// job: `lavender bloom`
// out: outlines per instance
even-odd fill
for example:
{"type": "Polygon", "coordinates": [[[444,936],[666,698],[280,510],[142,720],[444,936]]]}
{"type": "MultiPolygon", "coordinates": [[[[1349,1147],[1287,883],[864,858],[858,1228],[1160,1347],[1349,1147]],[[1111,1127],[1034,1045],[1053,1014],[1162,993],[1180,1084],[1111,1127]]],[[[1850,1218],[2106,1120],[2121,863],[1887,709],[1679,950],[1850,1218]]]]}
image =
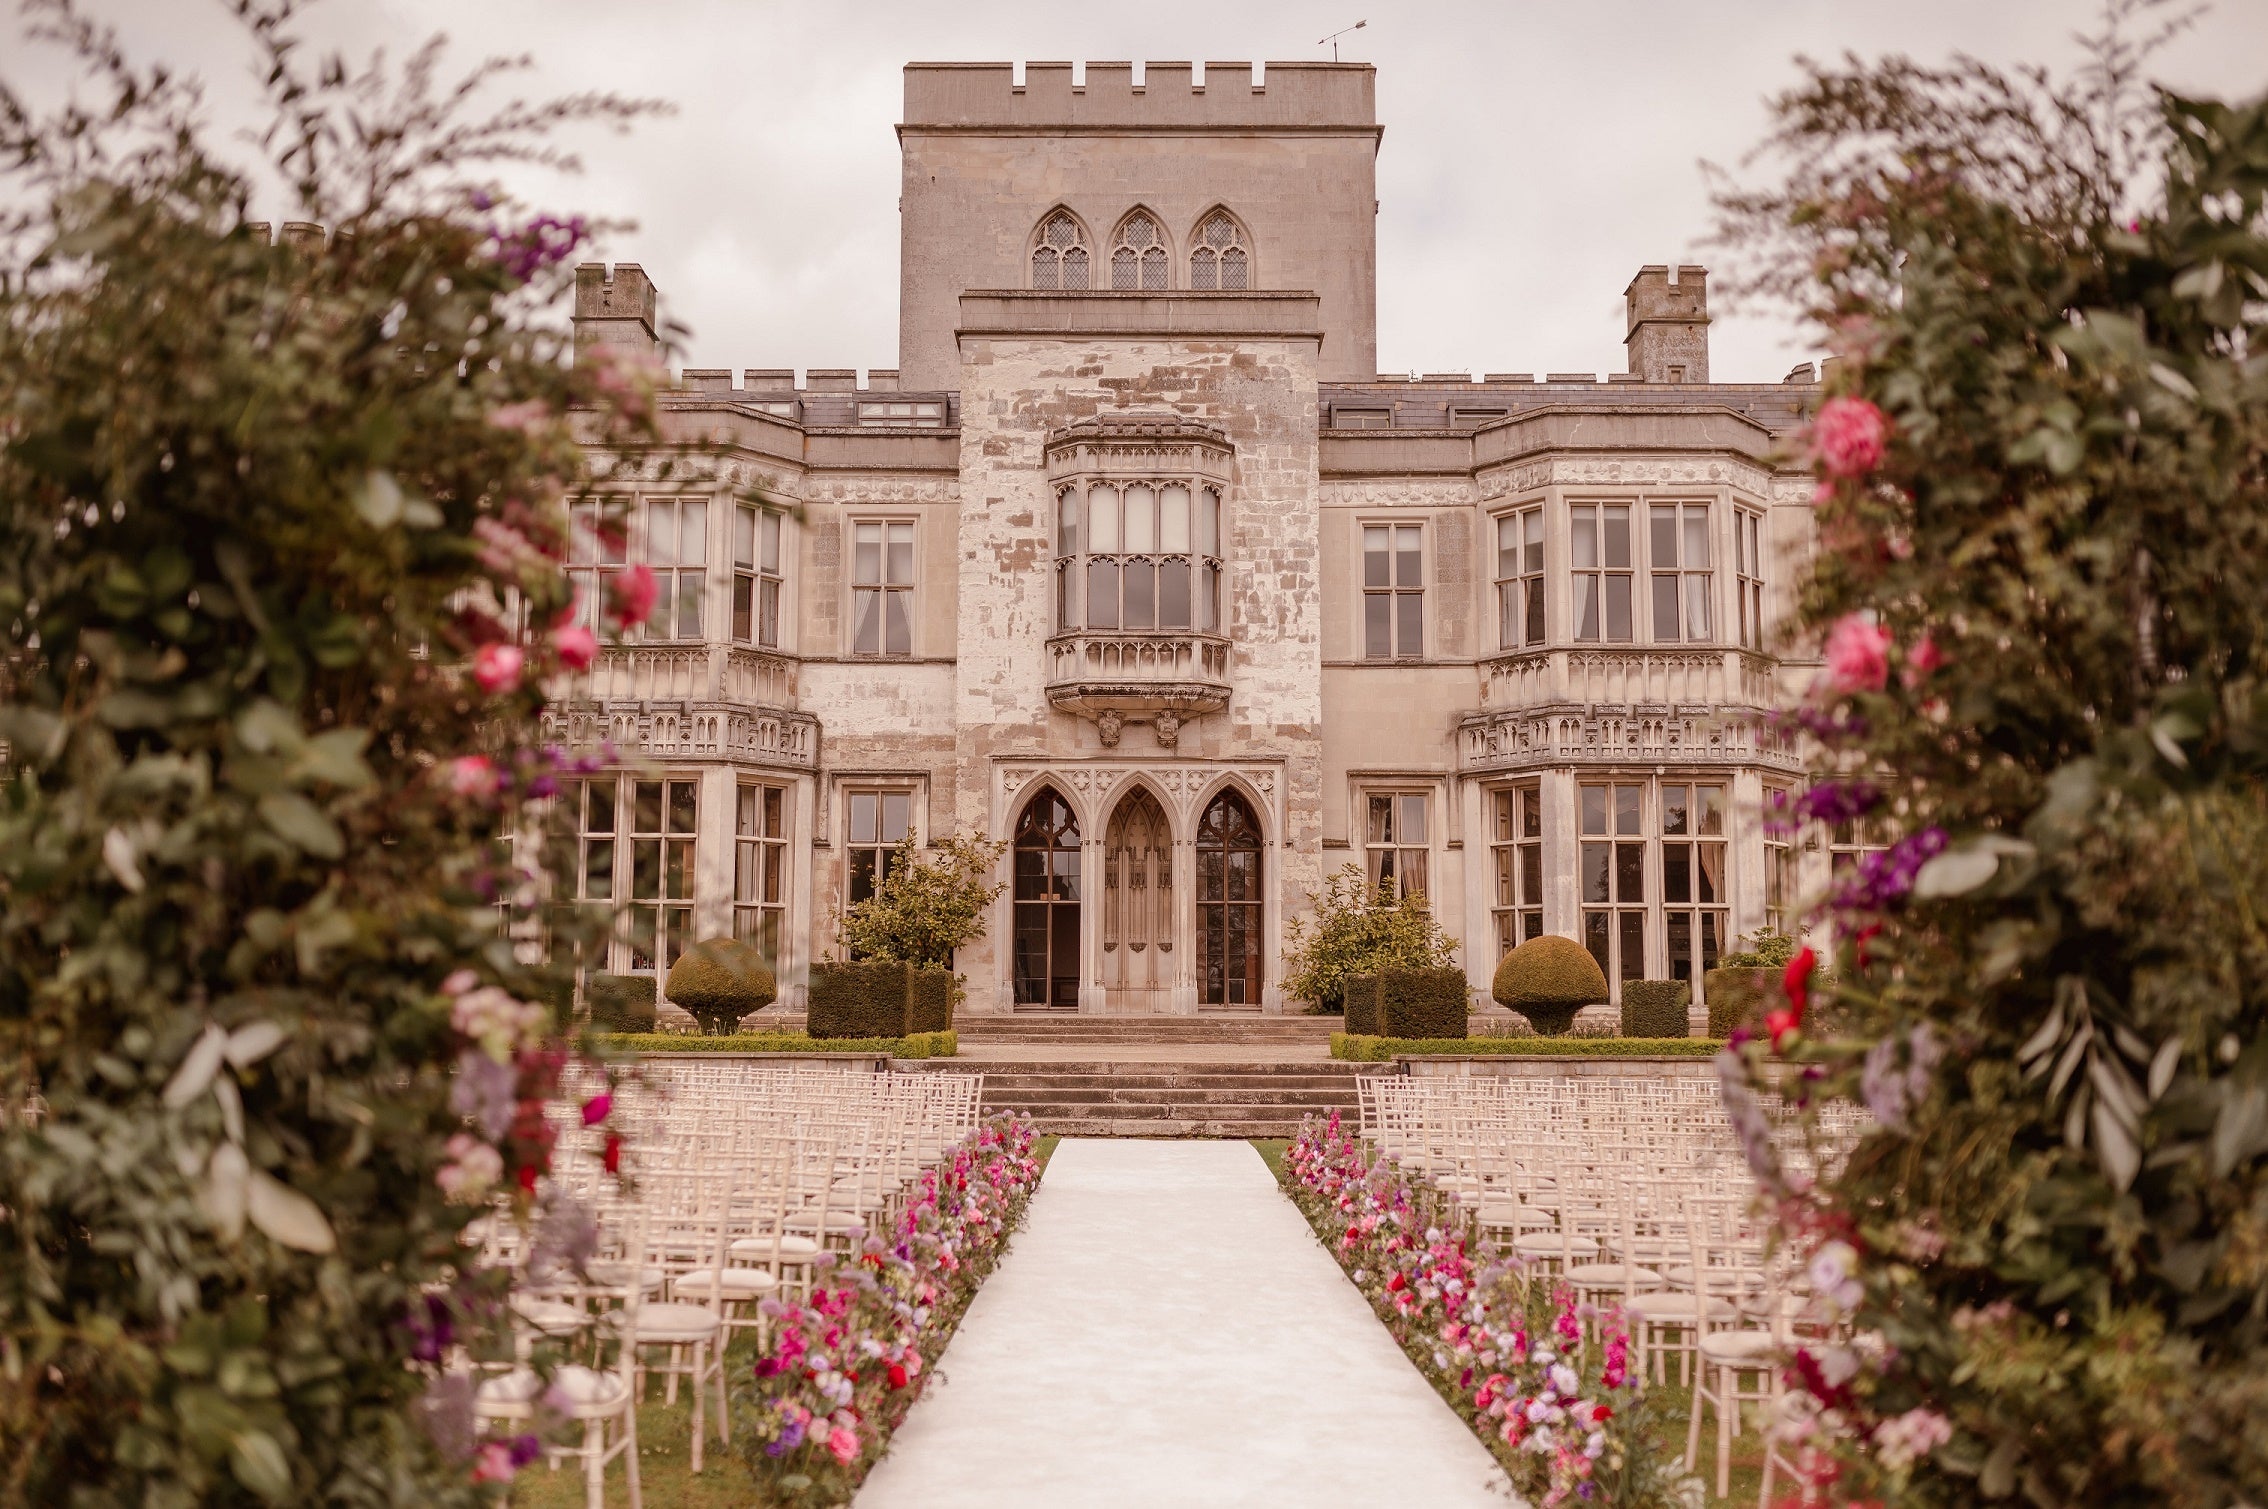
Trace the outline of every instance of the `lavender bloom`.
{"type": "Polygon", "coordinates": [[[563,1272],[584,1275],[598,1247],[598,1226],[592,1212],[580,1202],[554,1191],[546,1197],[530,1236],[528,1267],[530,1276],[539,1280],[563,1272]]]}
{"type": "Polygon", "coordinates": [[[1904,838],[1887,850],[1864,855],[1852,876],[1836,890],[1829,904],[1836,910],[1855,912],[1882,912],[1910,893],[1921,866],[1946,847],[1948,839],[1944,829],[1931,826],[1904,838]]]}
{"type": "Polygon", "coordinates": [[[438,1364],[455,1341],[454,1317],[450,1301],[441,1295],[427,1294],[411,1307],[401,1324],[410,1339],[409,1356],[420,1363],[438,1364]]]}
{"type": "Polygon", "coordinates": [[[1928,1022],[1912,1027],[1905,1039],[1906,1063],[1902,1070],[1898,1064],[1900,1041],[1894,1034],[1871,1047],[1862,1066],[1862,1098],[1877,1122],[1894,1131],[1905,1131],[1908,1113],[1928,1095],[1936,1067],[1943,1057],[1943,1044],[1928,1022]]]}
{"type": "Polygon", "coordinates": [[[1786,1195],[1788,1186],[1772,1136],[1771,1126],[1739,1055],[1729,1049],[1715,1055],[1721,1095],[1729,1123],[1741,1147],[1745,1161],[1759,1182],[1777,1193],[1786,1195]]]}
{"type": "Polygon", "coordinates": [[[517,1077],[513,1067],[498,1063],[476,1047],[460,1051],[450,1102],[452,1111],[471,1118],[489,1140],[499,1140],[509,1131],[514,1114],[517,1077]]]}
{"type": "Polygon", "coordinates": [[[563,262],[574,253],[587,237],[587,223],[579,215],[565,220],[543,214],[516,230],[491,229],[497,259],[514,279],[525,283],[541,271],[563,262]]]}

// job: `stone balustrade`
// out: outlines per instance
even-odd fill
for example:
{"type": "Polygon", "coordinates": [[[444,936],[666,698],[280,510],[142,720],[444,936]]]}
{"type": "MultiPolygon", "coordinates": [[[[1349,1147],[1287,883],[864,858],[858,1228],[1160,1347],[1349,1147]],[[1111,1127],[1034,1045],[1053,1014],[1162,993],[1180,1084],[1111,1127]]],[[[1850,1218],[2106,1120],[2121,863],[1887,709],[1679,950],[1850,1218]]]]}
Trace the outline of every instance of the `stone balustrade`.
{"type": "Polygon", "coordinates": [[[625,756],[725,758],[769,765],[817,766],[819,720],[797,709],[797,661],[739,645],[656,645],[607,647],[588,671],[573,676],[542,722],[545,740],[586,750],[608,742],[625,756]]]}
{"type": "Polygon", "coordinates": [[[1560,648],[1503,655],[1479,663],[1481,705],[1491,709],[1529,708],[1567,704],[1636,706],[1769,708],[1778,704],[1772,665],[1765,657],[1738,649],[1560,648]]]}
{"type": "Polygon", "coordinates": [[[1225,708],[1231,692],[1231,643],[1224,636],[1190,631],[1075,631],[1048,640],[1048,695],[1053,706],[1094,719],[1106,746],[1115,746],[1125,722],[1150,722],[1162,746],[1174,747],[1183,720],[1225,708]]]}

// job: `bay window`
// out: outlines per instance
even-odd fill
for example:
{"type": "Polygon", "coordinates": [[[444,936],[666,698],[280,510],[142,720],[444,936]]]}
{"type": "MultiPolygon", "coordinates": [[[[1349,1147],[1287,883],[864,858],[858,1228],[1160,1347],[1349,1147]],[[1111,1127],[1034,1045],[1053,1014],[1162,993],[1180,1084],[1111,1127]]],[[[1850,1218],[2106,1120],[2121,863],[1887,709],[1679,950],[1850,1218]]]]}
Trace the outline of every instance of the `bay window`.
{"type": "Polygon", "coordinates": [[[1071,484],[1058,489],[1056,531],[1056,617],[1060,631],[1096,630],[1220,632],[1222,497],[1217,487],[1177,477],[1152,480],[1071,484]]]}

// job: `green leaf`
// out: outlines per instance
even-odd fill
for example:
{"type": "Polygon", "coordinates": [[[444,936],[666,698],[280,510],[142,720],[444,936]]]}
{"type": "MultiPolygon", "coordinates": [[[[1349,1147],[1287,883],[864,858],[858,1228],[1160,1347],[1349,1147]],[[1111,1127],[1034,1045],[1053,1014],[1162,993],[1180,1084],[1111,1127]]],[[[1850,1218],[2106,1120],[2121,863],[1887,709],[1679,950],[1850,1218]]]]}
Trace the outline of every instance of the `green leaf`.
{"type": "Polygon", "coordinates": [[[289,710],[271,698],[260,698],[247,707],[236,719],[237,738],[249,750],[262,754],[297,751],[306,742],[297,717],[289,710]]]}
{"type": "Polygon", "coordinates": [[[322,1254],[335,1250],[336,1238],[330,1223],[313,1201],[259,1169],[251,1171],[246,1209],[253,1226],[281,1245],[309,1253],[322,1254]]]}
{"type": "Polygon", "coordinates": [[[319,858],[335,860],[343,857],[344,843],[340,831],[328,816],[309,799],[294,792],[277,792],[261,797],[256,805],[259,815],[271,830],[300,849],[319,858]]]}
{"type": "Polygon", "coordinates": [[[260,1430],[246,1430],[235,1434],[230,1441],[229,1461],[232,1475],[247,1489],[268,1503],[283,1503],[292,1492],[291,1472],[283,1451],[273,1438],[260,1430]]]}
{"type": "Polygon", "coordinates": [[[344,790],[364,790],[375,784],[375,775],[362,756],[370,741],[369,731],[357,728],[341,728],[327,731],[309,740],[291,767],[292,774],[296,779],[321,781],[344,790]]]}
{"type": "Polygon", "coordinates": [[[374,528],[385,529],[399,521],[403,512],[404,494],[392,474],[382,470],[371,470],[350,489],[350,497],[358,514],[374,528]]]}

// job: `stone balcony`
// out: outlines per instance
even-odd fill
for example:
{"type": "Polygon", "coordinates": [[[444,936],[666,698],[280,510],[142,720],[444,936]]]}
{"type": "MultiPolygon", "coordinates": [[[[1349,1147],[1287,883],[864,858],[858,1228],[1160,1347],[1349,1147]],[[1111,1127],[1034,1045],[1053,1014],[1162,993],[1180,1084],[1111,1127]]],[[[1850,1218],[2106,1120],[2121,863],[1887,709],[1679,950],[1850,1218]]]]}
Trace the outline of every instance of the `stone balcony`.
{"type": "Polygon", "coordinates": [[[1173,748],[1185,720],[1226,708],[1231,694],[1231,641],[1212,633],[1173,631],[1075,631],[1048,640],[1048,697],[1053,706],[1094,720],[1106,747],[1115,747],[1126,722],[1151,722],[1161,746],[1173,748]]]}
{"type": "Polygon", "coordinates": [[[1699,648],[1549,649],[1499,656],[1479,664],[1481,707],[1459,720],[1459,770],[1483,774],[1568,765],[1752,765],[1796,773],[1802,764],[1793,736],[1771,726],[1770,714],[1782,702],[1772,660],[1745,650],[1699,648]]]}
{"type": "Polygon", "coordinates": [[[626,756],[723,758],[770,766],[816,767],[819,720],[797,709],[797,662],[785,656],[736,645],[656,645],[608,647],[588,671],[570,676],[544,719],[545,738],[575,748],[591,748],[608,741],[626,756]]]}

